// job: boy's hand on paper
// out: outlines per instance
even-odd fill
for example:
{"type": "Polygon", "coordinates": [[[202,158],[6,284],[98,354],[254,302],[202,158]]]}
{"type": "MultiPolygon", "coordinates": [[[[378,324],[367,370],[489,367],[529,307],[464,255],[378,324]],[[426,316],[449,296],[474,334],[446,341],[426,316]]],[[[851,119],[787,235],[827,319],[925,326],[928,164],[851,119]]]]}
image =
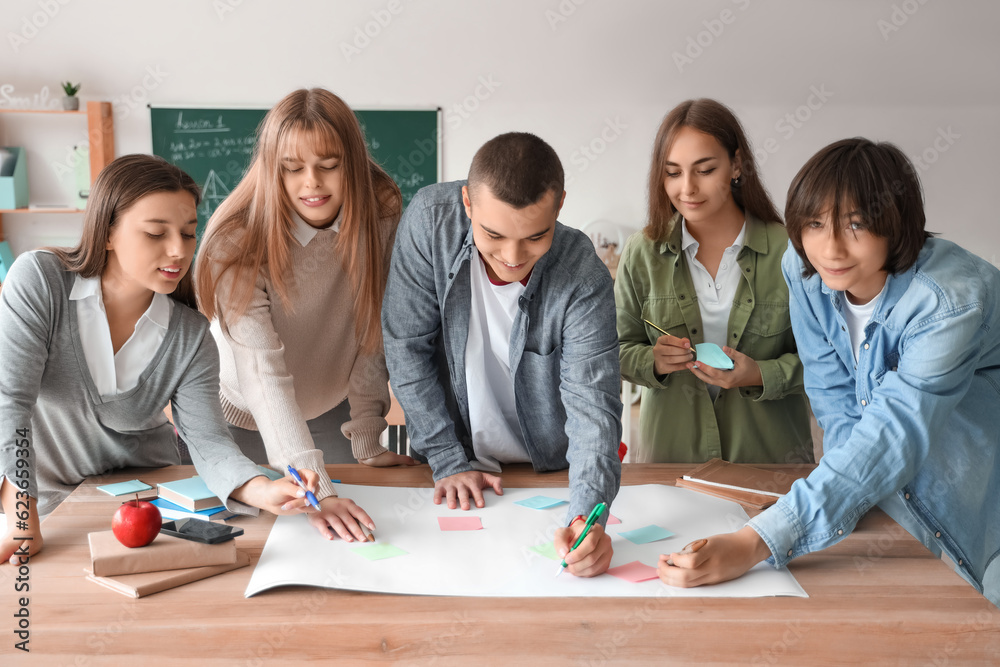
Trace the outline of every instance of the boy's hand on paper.
{"type": "Polygon", "coordinates": [[[688,363],[685,367],[689,369],[695,376],[706,383],[725,389],[747,386],[763,386],[763,381],[759,366],[755,360],[733,348],[724,345],[723,352],[733,360],[734,368],[730,370],[719,369],[697,362],[688,363]]]}
{"type": "Polygon", "coordinates": [[[654,372],[658,375],[666,375],[672,372],[684,370],[688,367],[689,362],[693,361],[694,357],[689,339],[666,335],[661,335],[653,346],[654,372]]]}
{"type": "Polygon", "coordinates": [[[0,499],[7,519],[8,529],[0,541],[0,562],[8,562],[14,565],[20,564],[19,559],[26,555],[33,556],[41,552],[43,541],[35,498],[31,498],[7,479],[3,479],[0,483],[0,499]],[[24,511],[28,515],[26,520],[17,518],[19,513],[23,516],[24,511]],[[22,520],[28,528],[17,528],[22,520]],[[29,508],[25,511],[24,502],[28,502],[29,508]]]}
{"type": "Polygon", "coordinates": [[[595,523],[582,543],[574,551],[570,549],[584,529],[587,522],[578,519],[571,526],[560,528],[556,531],[554,539],[554,547],[556,552],[567,564],[566,570],[573,575],[580,577],[592,577],[604,573],[608,568],[612,559],[613,553],[611,538],[600,524],[595,523]]]}
{"type": "Polygon", "coordinates": [[[686,549],[679,552],[660,556],[658,567],[658,576],[665,584],[678,587],[692,587],[723,582],[737,578],[771,555],[767,545],[751,527],[746,526],[738,531],[709,537],[697,551],[690,552],[686,549]]]}
{"type": "Polygon", "coordinates": [[[351,499],[329,496],[320,501],[321,511],[313,511],[309,513],[309,521],[319,532],[324,537],[331,540],[338,536],[347,542],[366,541],[366,534],[362,527],[362,523],[371,531],[375,531],[375,524],[367,513],[351,499]]]}
{"type": "Polygon", "coordinates": [[[391,451],[387,450],[376,456],[361,460],[362,464],[373,467],[408,466],[412,466],[419,465],[419,462],[409,456],[398,454],[391,451]]]}
{"type": "Polygon", "coordinates": [[[470,495],[477,508],[481,508],[485,506],[482,490],[486,488],[492,488],[497,495],[503,495],[502,482],[501,477],[478,471],[466,471],[449,476],[437,481],[435,485],[433,500],[434,504],[441,504],[442,500],[446,498],[449,509],[454,509],[460,505],[462,510],[470,510],[470,495]]]}

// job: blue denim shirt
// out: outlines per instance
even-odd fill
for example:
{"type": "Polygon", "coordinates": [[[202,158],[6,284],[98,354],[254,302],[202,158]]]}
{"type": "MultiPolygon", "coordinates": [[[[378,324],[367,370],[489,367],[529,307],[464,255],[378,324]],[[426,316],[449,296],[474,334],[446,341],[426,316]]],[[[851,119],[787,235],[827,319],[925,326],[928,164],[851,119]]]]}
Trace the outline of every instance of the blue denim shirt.
{"type": "MultiPolygon", "coordinates": [[[[586,235],[557,222],[551,249],[536,262],[520,301],[511,332],[510,365],[518,417],[527,451],[536,472],[569,469],[570,502],[569,515],[588,514],[599,501],[610,504],[618,492],[621,467],[616,453],[621,437],[620,377],[612,279],[586,235]]],[[[471,303],[470,260],[475,254],[471,225],[463,205],[461,191],[464,181],[431,185],[420,190],[405,211],[397,231],[382,314],[386,358],[392,388],[405,413],[412,449],[428,459],[436,480],[473,469],[465,363],[471,303]]]]}
{"type": "Polygon", "coordinates": [[[792,325],[805,373],[805,388],[824,435],[824,454],[818,467],[776,504],[749,522],[771,549],[776,567],[799,555],[830,546],[851,532],[859,517],[878,503],[935,553],[947,553],[961,575],[1000,606],[1000,501],[1000,270],[947,240],[927,240],[913,268],[889,277],[869,322],[856,366],[843,314],[845,294],[828,289],[817,275],[802,279],[803,262],[790,244],[783,258],[783,272],[789,287],[792,325]]]}

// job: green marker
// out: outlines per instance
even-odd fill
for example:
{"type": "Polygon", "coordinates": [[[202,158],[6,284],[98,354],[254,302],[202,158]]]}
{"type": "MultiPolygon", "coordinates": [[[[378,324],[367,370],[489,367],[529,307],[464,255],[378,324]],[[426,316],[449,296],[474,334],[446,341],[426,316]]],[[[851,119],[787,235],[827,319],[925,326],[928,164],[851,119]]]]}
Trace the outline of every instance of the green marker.
{"type": "MultiPolygon", "coordinates": [[[[594,507],[589,516],[582,532],[569,551],[575,550],[579,546],[589,533],[593,525],[606,508],[606,504],[602,502],[594,507]]],[[[562,559],[556,577],[567,567],[566,561],[562,559]]]]}

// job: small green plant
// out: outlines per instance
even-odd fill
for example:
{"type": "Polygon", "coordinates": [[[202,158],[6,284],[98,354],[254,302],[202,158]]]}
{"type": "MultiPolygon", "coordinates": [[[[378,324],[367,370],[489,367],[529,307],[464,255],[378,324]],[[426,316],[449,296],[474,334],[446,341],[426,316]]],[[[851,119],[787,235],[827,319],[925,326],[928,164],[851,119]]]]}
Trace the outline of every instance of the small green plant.
{"type": "Polygon", "coordinates": [[[80,90],[81,84],[79,83],[75,85],[68,81],[60,84],[65,92],[66,96],[73,97],[80,90]]]}

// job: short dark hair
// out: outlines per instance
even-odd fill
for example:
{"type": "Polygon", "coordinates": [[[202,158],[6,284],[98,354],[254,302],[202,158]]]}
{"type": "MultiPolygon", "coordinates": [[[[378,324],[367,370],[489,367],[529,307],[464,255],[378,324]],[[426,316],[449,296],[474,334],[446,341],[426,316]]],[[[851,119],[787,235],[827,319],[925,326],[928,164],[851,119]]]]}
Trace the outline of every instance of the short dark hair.
{"type": "Polygon", "coordinates": [[[479,185],[487,187],[492,195],[499,200],[519,210],[540,201],[548,191],[555,193],[556,204],[558,208],[564,188],[564,171],[559,158],[553,148],[536,135],[520,132],[512,132],[497,136],[487,142],[477,151],[472,161],[468,177],[468,186],[471,194],[479,185]]]}
{"type": "Polygon", "coordinates": [[[836,222],[844,214],[855,210],[872,234],[889,240],[887,258],[883,270],[893,274],[906,271],[914,264],[925,241],[933,235],[925,230],[926,221],[921,187],[914,166],[898,147],[888,142],[876,142],[863,138],[852,138],[838,141],[820,150],[802,167],[790,185],[785,210],[786,228],[793,246],[803,260],[805,278],[814,275],[815,269],[804,254],[801,240],[803,227],[830,209],[831,219],[836,222]]]}

